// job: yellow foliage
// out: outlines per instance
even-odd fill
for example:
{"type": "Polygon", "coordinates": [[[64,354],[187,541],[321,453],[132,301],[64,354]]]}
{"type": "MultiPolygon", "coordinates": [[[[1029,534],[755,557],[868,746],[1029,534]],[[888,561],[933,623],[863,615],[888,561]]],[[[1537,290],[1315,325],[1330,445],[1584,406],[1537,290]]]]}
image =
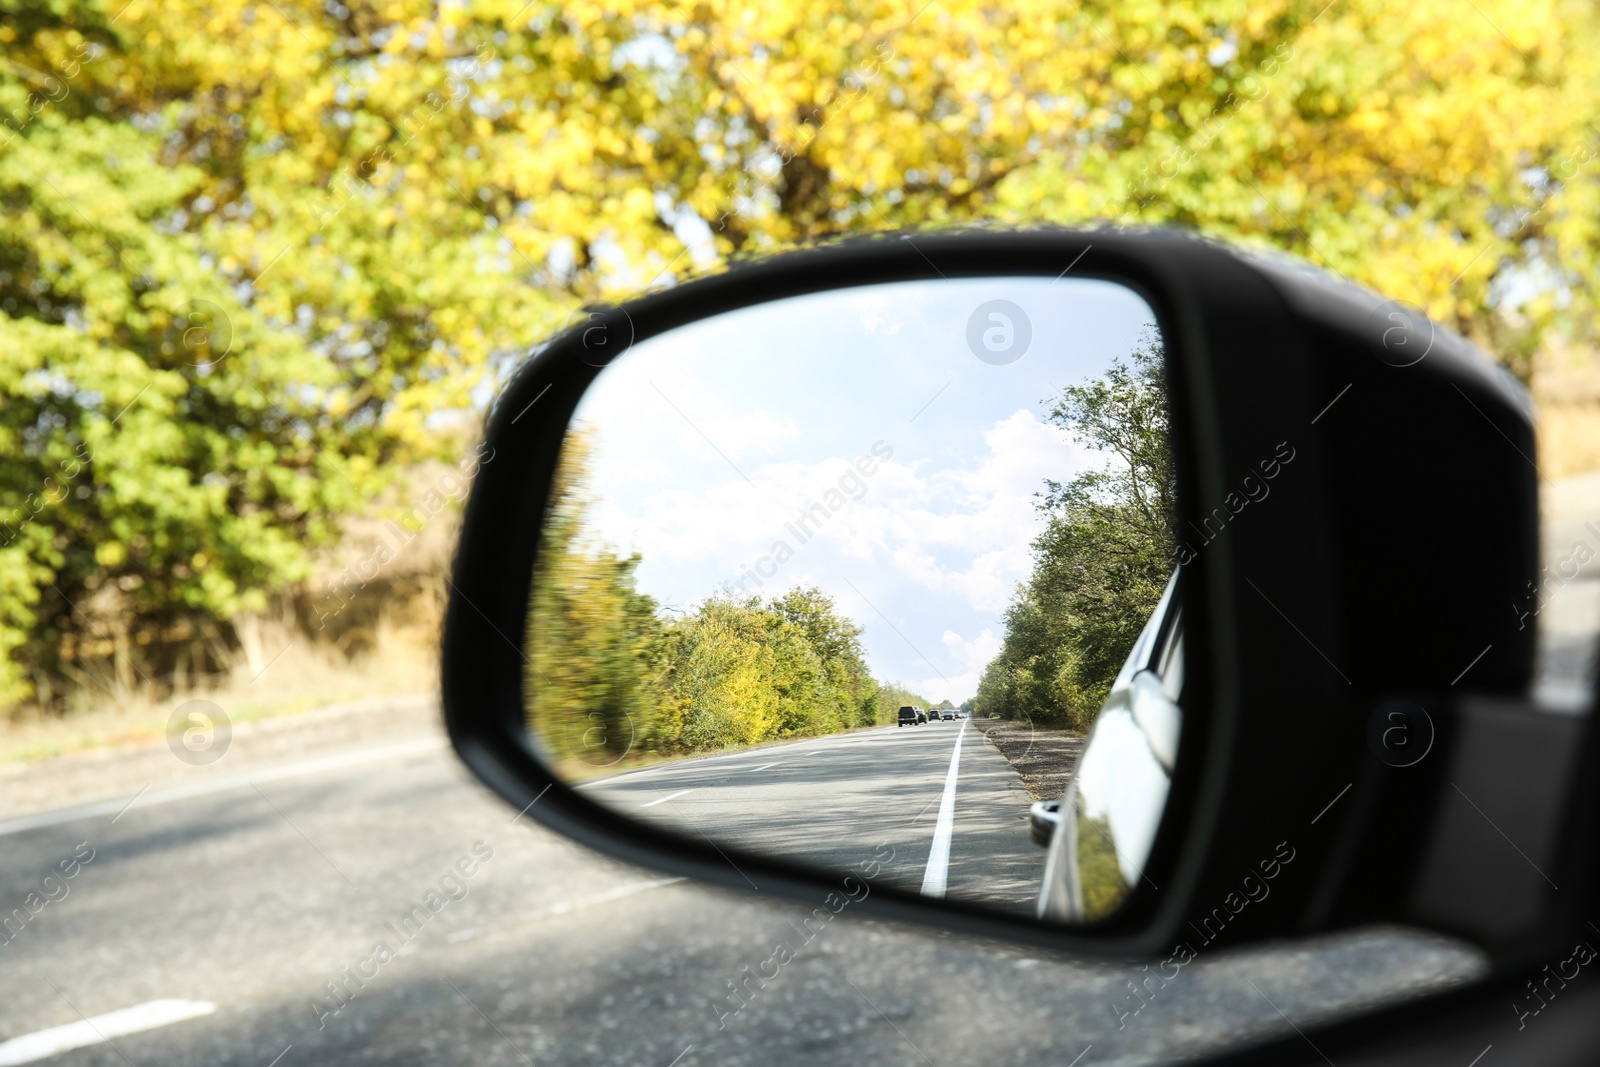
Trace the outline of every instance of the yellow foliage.
{"type": "MultiPolygon", "coordinates": [[[[982,221],[1167,224],[1293,252],[1401,300],[1472,336],[1524,377],[1550,344],[1590,345],[1600,332],[1593,284],[1600,229],[1595,120],[1600,117],[1600,17],[1580,0],[1335,0],[944,0],[928,5],[872,0],[533,0],[279,0],[20,0],[7,21],[0,75],[0,177],[7,181],[0,319],[12,348],[66,366],[80,396],[144,395],[152,416],[192,389],[222,390],[151,350],[152,322],[198,299],[229,308],[241,344],[228,371],[248,379],[225,396],[266,412],[260,382],[296,396],[319,441],[302,470],[348,483],[317,507],[354,507],[394,458],[429,448],[430,416],[480,406],[514,362],[576,306],[838,231],[899,230],[982,221]]],[[[58,563],[43,525],[33,548],[0,558],[0,654],[12,656],[58,563]]],[[[236,565],[186,601],[226,615],[235,585],[268,586],[295,574],[298,533],[259,553],[240,524],[236,565]]],[[[0,523],[35,489],[46,459],[32,456],[0,494],[0,523]]],[[[1585,455],[1592,424],[1573,418],[1547,445],[1585,455]]],[[[61,588],[125,578],[127,563],[101,562],[61,588]]],[[[312,496],[284,480],[282,514],[307,516],[312,496]]],[[[24,688],[16,665],[0,667],[0,699],[24,688]]],[[[8,406],[28,388],[20,371],[4,380],[8,406]]],[[[53,599],[45,629],[76,625],[53,599]]]]}

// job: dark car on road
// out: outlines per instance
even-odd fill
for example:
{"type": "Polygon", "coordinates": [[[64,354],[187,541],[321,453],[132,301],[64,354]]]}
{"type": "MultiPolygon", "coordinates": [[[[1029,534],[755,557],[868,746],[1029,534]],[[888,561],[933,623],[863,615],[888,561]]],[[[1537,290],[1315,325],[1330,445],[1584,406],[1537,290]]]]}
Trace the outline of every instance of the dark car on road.
{"type": "Polygon", "coordinates": [[[925,721],[921,714],[915,707],[909,706],[904,706],[899,709],[897,726],[903,726],[909,724],[914,725],[925,721]]]}

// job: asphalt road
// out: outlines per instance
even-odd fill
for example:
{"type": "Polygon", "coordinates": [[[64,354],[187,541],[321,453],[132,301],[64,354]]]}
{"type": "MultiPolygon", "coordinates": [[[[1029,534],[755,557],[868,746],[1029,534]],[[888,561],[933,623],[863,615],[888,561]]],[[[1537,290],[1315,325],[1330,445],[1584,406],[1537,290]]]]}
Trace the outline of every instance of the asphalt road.
{"type": "Polygon", "coordinates": [[[846,873],[877,857],[886,883],[930,895],[978,901],[1032,914],[1045,852],[1029,840],[1026,819],[1031,798],[1010,764],[966,719],[908,727],[887,727],[675,763],[617,775],[582,787],[598,801],[691,836],[703,834],[723,849],[771,854],[846,873]]]}
{"type": "MultiPolygon", "coordinates": [[[[22,909],[0,950],[0,1062],[22,1062],[15,1039],[73,1023],[92,1043],[36,1062],[127,1067],[428,1065],[749,1064],[1071,1064],[1161,1063],[1290,1029],[1400,991],[1422,989],[1473,973],[1475,954],[1438,938],[1382,931],[1243,954],[1203,956],[1137,1015],[1128,1015],[1130,968],[1072,961],[854,918],[847,909],[808,938],[799,924],[810,908],[699,887],[607,861],[522,819],[473,781],[435,734],[370,741],[329,754],[231,765],[238,751],[187,787],[165,782],[122,810],[132,788],[103,809],[67,811],[0,825],[0,910],[22,909]],[[193,1016],[116,1036],[128,1010],[193,1016]],[[748,978],[782,941],[796,953],[764,986],[748,978]],[[728,998],[733,982],[753,991],[743,1003],[728,998]],[[99,1041],[83,1018],[111,1032],[99,1041]]],[[[816,753],[817,765],[865,757],[877,743],[937,763],[956,733],[945,723],[816,753]]],[[[886,824],[918,846],[931,839],[927,815],[886,824]]],[[[951,887],[965,885],[963,833],[953,834],[951,887]]],[[[923,781],[906,800],[922,808],[932,784],[923,781]]],[[[968,729],[962,759],[987,747],[968,729]]],[[[97,757],[109,783],[119,758],[97,757]]]]}
{"type": "Polygon", "coordinates": [[[1539,642],[1537,679],[1556,692],[1593,688],[1597,677],[1596,632],[1600,625],[1600,472],[1546,484],[1542,488],[1542,567],[1535,586],[1514,608],[1523,622],[1537,626],[1539,642]]]}

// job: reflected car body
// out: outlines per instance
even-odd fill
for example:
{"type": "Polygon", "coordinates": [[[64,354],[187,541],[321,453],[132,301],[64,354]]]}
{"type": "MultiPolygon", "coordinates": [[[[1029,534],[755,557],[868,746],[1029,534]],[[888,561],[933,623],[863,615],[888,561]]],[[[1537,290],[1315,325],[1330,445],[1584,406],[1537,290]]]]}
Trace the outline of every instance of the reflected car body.
{"type": "Polygon", "coordinates": [[[1060,800],[1035,801],[1029,808],[1029,835],[1034,844],[1048,848],[1052,841],[1059,822],[1060,800]]]}
{"type": "Polygon", "coordinates": [[[1075,772],[1060,803],[1058,820],[1049,846],[1037,909],[1040,917],[1082,923],[1105,918],[1118,908],[1142,874],[1166,805],[1182,720],[1178,700],[1183,681],[1182,616],[1175,573],[1124,663],[1093,726],[1075,772]]]}

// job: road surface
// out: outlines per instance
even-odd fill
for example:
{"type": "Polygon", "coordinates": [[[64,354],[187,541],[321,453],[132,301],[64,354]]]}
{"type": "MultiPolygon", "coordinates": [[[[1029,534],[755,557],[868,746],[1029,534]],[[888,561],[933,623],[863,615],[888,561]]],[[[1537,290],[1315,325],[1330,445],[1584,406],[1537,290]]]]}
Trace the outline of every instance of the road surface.
{"type": "Polygon", "coordinates": [[[1029,840],[1026,817],[1031,798],[1010,764],[966,719],[909,727],[892,726],[662,765],[585,784],[582,789],[598,801],[693,836],[702,834],[736,856],[738,851],[765,853],[846,873],[877,856],[883,867],[882,881],[911,891],[987,903],[1032,914],[1045,852],[1029,840]]]}
{"type": "MultiPolygon", "coordinates": [[[[800,931],[811,908],[701,887],[605,860],[522,819],[471,779],[434,731],[402,736],[391,730],[342,743],[331,740],[293,756],[287,733],[260,759],[243,733],[221,763],[157,782],[135,802],[118,769],[160,757],[142,750],[90,756],[115,806],[33,812],[21,823],[0,817],[0,910],[26,914],[0,951],[0,1061],[115,1067],[434,1065],[800,1065],[853,1062],[895,1065],[1113,1064],[1162,1063],[1306,1024],[1400,990],[1422,989],[1474,973],[1479,957],[1442,939],[1385,931],[1196,961],[1139,1014],[1126,1016],[1130,968],[1079,962],[855,918],[848,908],[807,940],[800,931]],[[797,952],[764,986],[750,977],[782,941],[797,952]],[[17,1056],[85,1038],[92,1042],[29,1062],[17,1056]],[[752,992],[742,1004],[728,998],[733,982],[752,992]]],[[[952,723],[882,737],[910,752],[953,746],[952,723]]],[[[952,838],[951,889],[963,885],[963,834],[952,838]]],[[[931,844],[928,815],[899,825],[931,844]]],[[[962,758],[987,746],[969,727],[962,758]]],[[[814,758],[853,759],[859,749],[840,749],[814,758]]]]}

